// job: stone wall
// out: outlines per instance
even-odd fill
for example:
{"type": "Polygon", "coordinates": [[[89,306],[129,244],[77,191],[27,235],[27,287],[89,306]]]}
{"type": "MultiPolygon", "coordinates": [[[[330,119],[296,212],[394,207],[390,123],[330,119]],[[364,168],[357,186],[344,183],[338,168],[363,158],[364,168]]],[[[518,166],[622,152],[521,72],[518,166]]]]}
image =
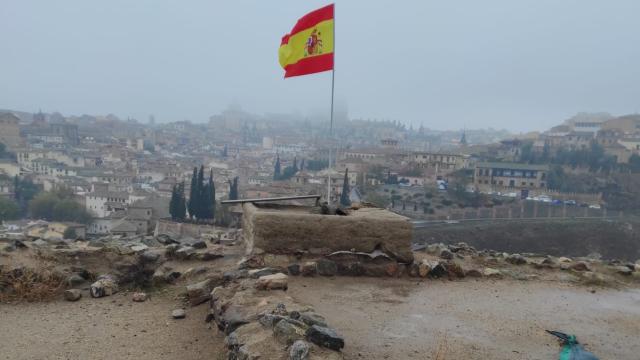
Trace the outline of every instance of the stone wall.
{"type": "Polygon", "coordinates": [[[170,234],[175,235],[179,237],[190,236],[188,237],[199,238],[204,234],[210,234],[215,231],[215,227],[211,225],[201,224],[195,224],[183,223],[175,222],[169,219],[160,219],[156,222],[156,226],[154,232],[154,236],[161,234],[170,234]]]}
{"type": "Polygon", "coordinates": [[[291,254],[300,251],[320,255],[324,255],[339,251],[352,251],[370,253],[377,249],[382,251],[401,262],[411,262],[413,258],[411,247],[413,228],[408,218],[377,208],[363,208],[351,211],[348,216],[326,215],[312,213],[311,208],[296,206],[268,206],[245,203],[243,207],[243,228],[248,254],[275,253],[291,254]]]}

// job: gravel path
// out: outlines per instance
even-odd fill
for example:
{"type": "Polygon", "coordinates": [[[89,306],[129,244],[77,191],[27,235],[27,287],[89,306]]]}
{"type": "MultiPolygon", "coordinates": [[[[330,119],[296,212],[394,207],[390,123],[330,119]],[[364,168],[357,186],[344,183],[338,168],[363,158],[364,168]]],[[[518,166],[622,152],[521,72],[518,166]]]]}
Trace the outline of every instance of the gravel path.
{"type": "Polygon", "coordinates": [[[206,304],[193,308],[187,308],[187,318],[182,320],[175,320],[170,318],[171,311],[179,306],[179,302],[167,294],[152,295],[145,303],[132,303],[130,294],[117,294],[113,296],[96,299],[87,298],[86,294],[79,302],[66,302],[62,300],[46,303],[12,305],[0,304],[0,359],[132,359],[143,360],[180,359],[184,360],[207,359],[221,359],[220,350],[223,339],[216,330],[209,330],[204,320],[208,308],[206,304]]]}

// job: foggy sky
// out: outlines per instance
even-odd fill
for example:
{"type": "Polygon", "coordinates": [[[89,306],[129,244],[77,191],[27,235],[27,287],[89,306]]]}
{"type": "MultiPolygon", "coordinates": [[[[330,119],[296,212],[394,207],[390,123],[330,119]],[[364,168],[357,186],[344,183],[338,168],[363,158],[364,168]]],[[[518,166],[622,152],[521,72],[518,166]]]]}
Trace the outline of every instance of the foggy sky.
{"type": "MultiPolygon", "coordinates": [[[[336,97],[348,103],[350,117],[392,119],[438,129],[493,127],[519,131],[545,129],[580,111],[607,111],[616,115],[636,112],[640,107],[640,0],[488,0],[434,1],[338,0],[336,6],[336,97]]],[[[220,1],[119,0],[99,1],[75,0],[0,0],[0,107],[28,111],[59,111],[67,115],[114,113],[122,118],[129,116],[145,121],[151,113],[161,122],[187,119],[199,123],[235,102],[255,113],[326,111],[328,117],[330,96],[330,73],[284,80],[276,57],[280,39],[302,15],[329,2],[314,0],[250,0],[220,1]]]]}

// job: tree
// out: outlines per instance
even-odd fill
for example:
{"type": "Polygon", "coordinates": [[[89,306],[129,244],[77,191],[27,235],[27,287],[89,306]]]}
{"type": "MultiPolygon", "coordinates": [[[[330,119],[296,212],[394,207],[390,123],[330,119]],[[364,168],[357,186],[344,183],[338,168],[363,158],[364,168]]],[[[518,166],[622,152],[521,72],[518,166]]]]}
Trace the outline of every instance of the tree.
{"type": "Polygon", "coordinates": [[[170,214],[172,219],[175,220],[178,218],[179,196],[179,190],[177,185],[174,185],[172,189],[171,199],[169,205],[169,212],[170,214]]]}
{"type": "Polygon", "coordinates": [[[85,207],[71,198],[73,195],[72,191],[67,189],[59,189],[52,192],[42,192],[32,199],[29,203],[29,212],[33,218],[49,220],[50,221],[66,221],[87,224],[91,221],[92,217],[85,207]]]}
{"type": "Polygon", "coordinates": [[[351,205],[350,197],[349,196],[350,190],[349,186],[348,169],[346,169],[345,172],[342,191],[340,199],[340,205],[347,207],[351,205]]]}
{"type": "Polygon", "coordinates": [[[278,154],[277,156],[274,168],[274,180],[279,180],[281,176],[281,166],[279,156],[278,154]]]}
{"type": "Polygon", "coordinates": [[[194,219],[196,215],[197,209],[198,204],[197,204],[199,196],[198,195],[198,184],[197,180],[198,172],[197,167],[194,167],[191,182],[190,192],[188,204],[188,210],[190,218],[194,219]]]}
{"type": "Polygon", "coordinates": [[[20,208],[17,203],[11,200],[4,197],[0,196],[0,221],[10,220],[14,220],[20,217],[20,208]]]}
{"type": "Polygon", "coordinates": [[[229,181],[230,190],[229,193],[229,200],[237,200],[239,196],[238,193],[238,177],[234,177],[233,181],[229,181]]]}
{"type": "Polygon", "coordinates": [[[225,144],[223,149],[222,156],[226,158],[227,156],[228,158],[228,148],[227,144],[225,144]]]}
{"type": "Polygon", "coordinates": [[[176,216],[177,220],[184,220],[186,217],[186,208],[185,189],[185,185],[183,181],[178,187],[177,192],[176,216]]]}
{"type": "Polygon", "coordinates": [[[206,214],[208,219],[215,219],[215,201],[216,203],[215,194],[215,185],[213,179],[213,170],[211,169],[208,183],[207,187],[206,210],[206,214]]]}
{"type": "Polygon", "coordinates": [[[76,240],[78,237],[75,228],[69,226],[69,227],[66,228],[63,234],[63,238],[66,239],[76,240]]]}
{"type": "Polygon", "coordinates": [[[24,214],[27,212],[28,202],[33,199],[35,195],[39,193],[41,190],[39,186],[35,184],[29,179],[21,179],[17,174],[14,178],[14,198],[20,209],[22,214],[24,214]]]}
{"type": "Polygon", "coordinates": [[[300,167],[299,170],[302,171],[304,170],[305,163],[305,159],[302,159],[300,163],[300,167]]]}
{"type": "Polygon", "coordinates": [[[297,157],[294,157],[294,161],[292,166],[294,171],[295,171],[296,174],[298,171],[297,161],[297,157]]]}

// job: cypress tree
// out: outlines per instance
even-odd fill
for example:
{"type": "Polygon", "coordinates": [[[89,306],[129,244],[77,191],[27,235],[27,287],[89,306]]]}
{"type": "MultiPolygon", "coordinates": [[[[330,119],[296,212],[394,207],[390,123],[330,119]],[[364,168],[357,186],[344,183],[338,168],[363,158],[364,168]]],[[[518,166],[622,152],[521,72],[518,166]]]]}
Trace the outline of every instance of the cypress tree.
{"type": "Polygon", "coordinates": [[[281,167],[280,162],[279,155],[277,155],[276,162],[274,168],[274,180],[276,180],[280,179],[281,175],[281,167]]]}
{"type": "Polygon", "coordinates": [[[185,187],[184,180],[178,187],[177,192],[176,211],[176,215],[177,219],[182,220],[186,219],[186,206],[185,191],[185,187]]]}
{"type": "Polygon", "coordinates": [[[224,146],[224,147],[222,155],[226,158],[228,155],[228,147],[226,143],[224,146]]]}
{"type": "Polygon", "coordinates": [[[350,189],[349,185],[348,176],[348,169],[346,169],[344,178],[342,191],[340,199],[340,203],[341,205],[346,207],[351,205],[351,202],[349,196],[350,189]]]}
{"type": "Polygon", "coordinates": [[[297,161],[297,157],[294,157],[293,167],[294,173],[297,173],[298,171],[297,161]]]}
{"type": "Polygon", "coordinates": [[[14,196],[16,203],[20,204],[21,202],[20,181],[18,175],[15,175],[14,180],[14,196]]]}
{"type": "Polygon", "coordinates": [[[213,171],[211,168],[210,173],[209,180],[207,188],[208,188],[208,199],[207,204],[209,219],[214,219],[215,217],[215,207],[216,203],[215,198],[215,185],[213,179],[213,171]]]}
{"type": "Polygon", "coordinates": [[[299,170],[302,171],[304,170],[305,161],[303,158],[301,161],[299,170]]]}
{"type": "Polygon", "coordinates": [[[191,183],[190,194],[188,204],[188,210],[190,218],[192,219],[196,216],[197,210],[198,193],[197,172],[197,167],[194,167],[191,183]]]}
{"type": "Polygon", "coordinates": [[[169,205],[169,210],[172,220],[176,219],[178,215],[177,209],[178,203],[178,190],[176,185],[174,185],[172,189],[171,198],[169,205]]]}
{"type": "Polygon", "coordinates": [[[234,179],[229,181],[229,188],[230,186],[229,193],[229,200],[237,200],[238,198],[238,177],[234,177],[234,179]]]}
{"type": "Polygon", "coordinates": [[[207,196],[206,189],[204,183],[204,167],[202,164],[197,176],[197,190],[196,195],[197,193],[196,210],[196,215],[198,219],[202,219],[206,218],[206,210],[207,212],[206,204],[206,200],[207,196]]]}

